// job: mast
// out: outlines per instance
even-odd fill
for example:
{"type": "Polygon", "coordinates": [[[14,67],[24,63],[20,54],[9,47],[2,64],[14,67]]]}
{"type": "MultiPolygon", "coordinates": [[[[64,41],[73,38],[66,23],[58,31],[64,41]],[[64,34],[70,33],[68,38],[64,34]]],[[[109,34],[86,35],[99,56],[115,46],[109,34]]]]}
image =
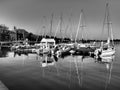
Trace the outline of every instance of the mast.
{"type": "Polygon", "coordinates": [[[67,38],[67,31],[69,28],[68,24],[65,29],[65,30],[64,34],[65,32],[63,39],[66,38],[67,38]]]}
{"type": "Polygon", "coordinates": [[[85,25],[84,26],[85,22],[83,20],[86,18],[82,16],[85,16],[82,8],[81,12],[82,12],[81,25],[80,24],[81,30],[81,35],[82,33],[81,37],[82,35],[81,40],[85,39],[84,38],[84,34],[83,36],[84,33],[84,29],[85,25]]]}
{"type": "Polygon", "coordinates": [[[57,26],[54,37],[55,38],[57,34],[58,30],[60,30],[60,36],[62,39],[62,13],[61,13],[59,22],[58,22],[57,26]]]}
{"type": "Polygon", "coordinates": [[[107,14],[107,22],[108,34],[108,40],[107,42],[109,45],[110,41],[110,23],[109,10],[109,4],[107,2],[106,6],[107,12],[106,10],[107,14]]]}
{"type": "Polygon", "coordinates": [[[43,16],[43,22],[42,20],[43,24],[43,25],[41,29],[42,29],[42,37],[45,37],[46,39],[46,24],[45,26],[46,20],[46,16],[43,16]]]}
{"type": "Polygon", "coordinates": [[[57,25],[57,26],[54,37],[55,38],[58,31],[58,29],[60,24],[60,20],[57,25]]]}
{"type": "Polygon", "coordinates": [[[51,22],[50,31],[50,38],[52,35],[52,29],[53,19],[54,13],[52,13],[52,15],[50,16],[52,16],[51,20],[50,24],[51,22]]]}
{"type": "Polygon", "coordinates": [[[109,31],[108,34],[109,32],[109,39],[113,40],[112,41],[112,45],[114,46],[113,34],[112,27],[112,23],[111,20],[110,15],[109,11],[110,13],[109,8],[109,3],[107,3],[108,5],[107,4],[108,12],[108,19],[109,29],[108,27],[109,31]]]}
{"type": "Polygon", "coordinates": [[[75,40],[75,44],[77,40],[78,33],[80,26],[79,28],[81,19],[81,12],[80,14],[79,21],[77,30],[75,40]]]}
{"type": "MultiPolygon", "coordinates": [[[[83,9],[82,9],[80,14],[78,26],[75,39],[75,43],[76,43],[78,35],[79,30],[81,26],[81,22],[83,11],[83,9]]],[[[82,37],[83,37],[83,36],[82,35],[82,37]]]]}
{"type": "Polygon", "coordinates": [[[73,17],[72,13],[72,11],[69,19],[70,25],[69,30],[71,30],[70,39],[72,41],[73,41],[73,37],[72,26],[73,26],[72,23],[72,15],[73,17]]]}
{"type": "Polygon", "coordinates": [[[61,13],[60,20],[60,33],[62,39],[62,25],[63,17],[63,13],[61,13]]]}
{"type": "MultiPolygon", "coordinates": [[[[104,26],[105,28],[104,24],[107,24],[107,29],[108,35],[106,36],[108,36],[107,40],[108,46],[110,44],[110,40],[112,40],[112,43],[114,46],[113,41],[113,35],[112,28],[111,23],[112,25],[110,18],[109,7],[109,3],[107,1],[106,5],[105,16],[103,25],[103,29],[104,31],[104,26]]],[[[103,33],[103,31],[101,32],[103,33]]]]}

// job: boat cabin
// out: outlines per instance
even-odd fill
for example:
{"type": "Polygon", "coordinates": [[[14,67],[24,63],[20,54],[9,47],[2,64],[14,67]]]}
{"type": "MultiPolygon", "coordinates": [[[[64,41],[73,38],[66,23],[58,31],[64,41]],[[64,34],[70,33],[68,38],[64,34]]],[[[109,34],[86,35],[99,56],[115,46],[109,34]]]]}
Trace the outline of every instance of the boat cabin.
{"type": "Polygon", "coordinates": [[[50,47],[55,46],[55,40],[53,39],[48,39],[44,38],[41,40],[41,44],[45,46],[45,47],[49,47],[52,48],[50,47]]]}

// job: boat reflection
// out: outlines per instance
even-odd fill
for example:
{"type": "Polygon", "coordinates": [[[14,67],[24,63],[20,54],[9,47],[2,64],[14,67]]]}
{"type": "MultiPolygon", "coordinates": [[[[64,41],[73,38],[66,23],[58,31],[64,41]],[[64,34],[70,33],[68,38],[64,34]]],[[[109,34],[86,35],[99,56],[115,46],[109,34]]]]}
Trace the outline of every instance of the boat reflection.
{"type": "Polygon", "coordinates": [[[16,57],[16,55],[21,56],[23,54],[27,56],[28,56],[28,53],[24,52],[25,53],[21,52],[15,52],[14,50],[14,57],[16,57]]]}
{"type": "Polygon", "coordinates": [[[112,57],[106,60],[110,62],[106,63],[105,63],[107,71],[106,79],[105,90],[107,90],[108,87],[111,81],[112,69],[113,67],[114,57],[112,57]]]}
{"type": "Polygon", "coordinates": [[[111,55],[113,56],[108,56],[101,58],[96,59],[96,62],[102,63],[106,63],[105,64],[113,62],[113,61],[115,57],[115,55],[111,55]]]}
{"type": "Polygon", "coordinates": [[[98,60],[98,63],[101,63],[105,65],[107,71],[106,76],[105,86],[105,90],[107,90],[109,85],[110,85],[111,81],[112,71],[114,60],[115,56],[108,56],[110,57],[105,57],[100,60],[98,60]]]}
{"type": "Polygon", "coordinates": [[[57,63],[58,59],[55,55],[50,56],[46,55],[44,55],[40,58],[42,58],[42,67],[53,66],[55,63],[56,61],[57,63]]]}

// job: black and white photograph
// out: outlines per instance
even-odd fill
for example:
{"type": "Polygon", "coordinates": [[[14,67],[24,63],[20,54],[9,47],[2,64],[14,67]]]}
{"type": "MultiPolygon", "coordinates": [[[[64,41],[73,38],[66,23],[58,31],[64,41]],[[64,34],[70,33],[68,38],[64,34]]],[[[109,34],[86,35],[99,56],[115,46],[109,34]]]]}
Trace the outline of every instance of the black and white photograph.
{"type": "Polygon", "coordinates": [[[0,0],[0,90],[120,90],[120,29],[120,0],[0,0]]]}

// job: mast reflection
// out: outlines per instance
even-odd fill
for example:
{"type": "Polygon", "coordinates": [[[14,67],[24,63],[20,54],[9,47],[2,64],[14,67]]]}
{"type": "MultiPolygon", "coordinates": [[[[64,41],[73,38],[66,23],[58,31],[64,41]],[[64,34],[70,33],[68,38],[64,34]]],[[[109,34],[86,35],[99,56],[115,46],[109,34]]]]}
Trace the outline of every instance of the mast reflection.
{"type": "Polygon", "coordinates": [[[111,82],[112,70],[115,56],[113,55],[114,56],[105,57],[101,59],[98,60],[98,62],[105,65],[107,71],[106,76],[105,86],[105,90],[107,90],[109,85],[111,82]]]}

